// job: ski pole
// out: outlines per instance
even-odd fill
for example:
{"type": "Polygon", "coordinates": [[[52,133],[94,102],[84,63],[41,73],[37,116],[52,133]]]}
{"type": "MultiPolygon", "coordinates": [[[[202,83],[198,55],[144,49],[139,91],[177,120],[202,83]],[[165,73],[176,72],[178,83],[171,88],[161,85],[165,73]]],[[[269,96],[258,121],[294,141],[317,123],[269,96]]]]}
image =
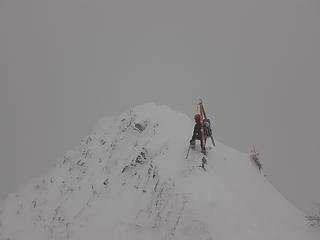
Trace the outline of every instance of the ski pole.
{"type": "Polygon", "coordinates": [[[189,143],[189,146],[185,160],[186,158],[187,160],[191,146],[189,143]]]}

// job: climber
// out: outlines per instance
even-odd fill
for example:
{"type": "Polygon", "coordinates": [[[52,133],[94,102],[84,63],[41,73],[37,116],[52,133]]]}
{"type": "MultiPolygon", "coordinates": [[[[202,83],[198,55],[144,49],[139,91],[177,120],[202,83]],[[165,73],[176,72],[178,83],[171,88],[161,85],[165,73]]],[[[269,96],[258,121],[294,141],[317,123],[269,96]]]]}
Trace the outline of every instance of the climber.
{"type": "Polygon", "coordinates": [[[195,149],[195,140],[200,140],[201,148],[201,152],[205,154],[206,154],[205,143],[205,139],[204,135],[202,131],[203,127],[201,121],[201,116],[200,114],[196,114],[194,117],[194,119],[196,123],[194,127],[194,129],[192,137],[190,141],[190,147],[193,149],[195,149]]]}

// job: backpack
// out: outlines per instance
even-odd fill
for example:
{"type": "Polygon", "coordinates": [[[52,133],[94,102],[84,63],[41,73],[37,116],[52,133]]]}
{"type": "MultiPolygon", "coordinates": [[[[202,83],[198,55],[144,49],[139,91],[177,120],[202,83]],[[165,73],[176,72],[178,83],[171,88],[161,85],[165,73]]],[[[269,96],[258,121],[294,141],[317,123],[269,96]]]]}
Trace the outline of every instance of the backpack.
{"type": "Polygon", "coordinates": [[[202,123],[203,125],[204,133],[206,137],[210,137],[212,136],[212,132],[211,127],[210,119],[203,119],[202,123]]]}

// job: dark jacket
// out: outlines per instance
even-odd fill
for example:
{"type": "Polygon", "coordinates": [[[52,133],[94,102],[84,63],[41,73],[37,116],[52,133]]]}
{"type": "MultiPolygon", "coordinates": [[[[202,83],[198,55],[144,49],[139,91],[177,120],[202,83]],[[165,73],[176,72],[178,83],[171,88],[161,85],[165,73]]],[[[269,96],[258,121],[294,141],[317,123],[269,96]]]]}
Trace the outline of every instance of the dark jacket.
{"type": "Polygon", "coordinates": [[[197,140],[201,140],[202,138],[201,126],[201,122],[196,122],[195,126],[194,127],[193,133],[192,140],[193,141],[197,139],[197,140]]]}

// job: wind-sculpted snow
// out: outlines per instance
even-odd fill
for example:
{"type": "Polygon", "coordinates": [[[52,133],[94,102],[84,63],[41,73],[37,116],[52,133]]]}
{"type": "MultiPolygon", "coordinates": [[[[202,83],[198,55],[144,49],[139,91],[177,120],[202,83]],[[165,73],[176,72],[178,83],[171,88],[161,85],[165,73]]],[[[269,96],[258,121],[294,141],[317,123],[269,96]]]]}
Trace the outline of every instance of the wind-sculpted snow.
{"type": "Polygon", "coordinates": [[[107,117],[101,120],[90,135],[83,139],[78,147],[68,153],[56,163],[52,171],[26,185],[16,193],[9,195],[0,214],[0,240],[55,239],[93,240],[97,239],[120,240],[216,240],[297,239],[316,239],[311,231],[305,227],[303,215],[281,196],[266,180],[252,164],[247,154],[242,154],[217,142],[217,147],[209,149],[209,155],[206,162],[198,151],[191,151],[188,159],[185,158],[193,123],[187,116],[173,111],[169,108],[151,103],[136,107],[117,117],[107,117]]]}

